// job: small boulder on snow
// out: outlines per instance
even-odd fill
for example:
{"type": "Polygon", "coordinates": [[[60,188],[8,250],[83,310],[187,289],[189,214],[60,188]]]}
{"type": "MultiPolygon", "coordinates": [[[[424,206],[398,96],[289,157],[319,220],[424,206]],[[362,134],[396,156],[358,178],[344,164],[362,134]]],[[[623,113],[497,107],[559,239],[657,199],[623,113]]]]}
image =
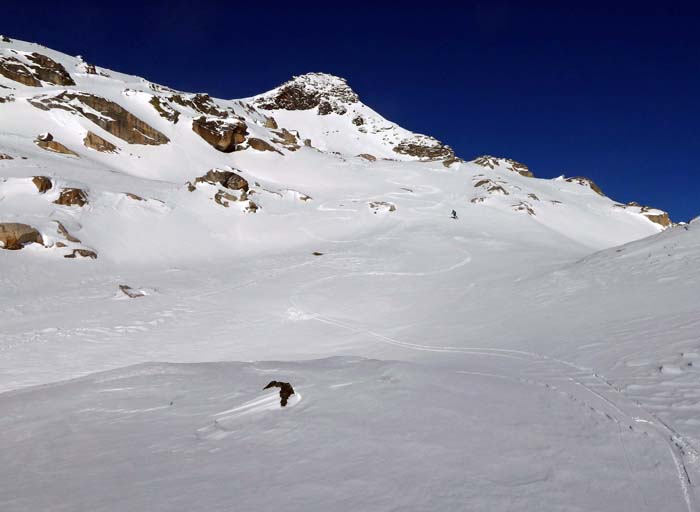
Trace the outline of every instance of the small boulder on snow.
{"type": "Polygon", "coordinates": [[[280,403],[281,407],[285,407],[287,405],[288,399],[291,395],[295,394],[294,390],[290,383],[284,382],[272,381],[262,389],[270,389],[268,388],[276,387],[280,388],[279,394],[281,399],[280,403]]]}
{"type": "Polygon", "coordinates": [[[38,230],[29,225],[20,223],[0,223],[0,248],[8,250],[20,250],[26,245],[33,243],[44,244],[42,237],[38,230]]]}

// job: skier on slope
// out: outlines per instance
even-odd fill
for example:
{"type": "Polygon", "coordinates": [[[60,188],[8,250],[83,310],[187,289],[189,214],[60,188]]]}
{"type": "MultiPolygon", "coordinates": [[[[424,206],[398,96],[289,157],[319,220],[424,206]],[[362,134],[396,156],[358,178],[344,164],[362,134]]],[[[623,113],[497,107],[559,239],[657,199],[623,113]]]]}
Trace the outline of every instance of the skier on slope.
{"type": "Polygon", "coordinates": [[[458,218],[457,213],[454,209],[451,212],[451,218],[455,220],[459,219],[458,218]]]}

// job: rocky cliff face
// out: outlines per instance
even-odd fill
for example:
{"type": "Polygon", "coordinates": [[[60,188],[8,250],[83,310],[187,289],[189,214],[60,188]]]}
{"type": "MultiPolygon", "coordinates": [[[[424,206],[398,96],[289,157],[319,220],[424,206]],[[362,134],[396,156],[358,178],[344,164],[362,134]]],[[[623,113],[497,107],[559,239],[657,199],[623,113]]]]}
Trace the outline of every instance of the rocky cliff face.
{"type": "Polygon", "coordinates": [[[83,116],[113,135],[131,144],[158,145],[169,143],[169,139],[164,135],[134,115],[117,103],[93,94],[83,93],[76,93],[65,91],[55,95],[37,96],[29,100],[30,104],[39,109],[48,111],[54,109],[59,109],[83,116]]]}

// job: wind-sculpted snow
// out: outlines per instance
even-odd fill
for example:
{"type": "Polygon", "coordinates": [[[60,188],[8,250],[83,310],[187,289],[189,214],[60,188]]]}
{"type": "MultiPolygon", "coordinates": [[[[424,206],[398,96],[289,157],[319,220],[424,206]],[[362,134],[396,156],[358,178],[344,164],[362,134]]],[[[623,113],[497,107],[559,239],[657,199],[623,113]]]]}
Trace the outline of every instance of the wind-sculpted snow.
{"type": "Polygon", "coordinates": [[[518,376],[525,365],[513,360],[507,373],[450,371],[421,365],[352,358],[336,358],[302,362],[139,365],[51,386],[0,395],[0,407],[9,416],[0,435],[0,503],[7,512],[34,510],[115,510],[116,503],[121,509],[163,511],[231,509],[309,511],[329,509],[380,511],[387,510],[466,509],[531,510],[540,503],[557,510],[684,510],[684,504],[664,444],[646,434],[646,426],[610,412],[605,402],[567,387],[558,388],[554,376],[543,375],[541,380],[518,376]],[[282,409],[277,388],[260,391],[269,379],[294,379],[296,392],[282,409]],[[53,461],[61,459],[61,470],[57,472],[53,461]],[[25,462],[19,467],[13,466],[18,457],[25,462]]]}
{"type": "Polygon", "coordinates": [[[401,128],[363,104],[344,79],[322,74],[303,75],[272,91],[246,100],[225,100],[177,91],[29,43],[1,39],[0,56],[42,54],[64,68],[76,85],[58,85],[42,80],[40,89],[0,75],[0,128],[0,226],[6,226],[0,262],[0,510],[74,510],[499,510],[698,511],[696,491],[700,481],[700,400],[699,223],[673,226],[664,211],[613,201],[586,177],[541,179],[522,162],[488,155],[462,161],[443,143],[401,128]],[[261,390],[270,381],[290,382],[295,392],[282,410],[278,390],[261,390]],[[41,146],[57,142],[75,155],[41,146]],[[118,119],[135,121],[114,129],[118,119]]]}

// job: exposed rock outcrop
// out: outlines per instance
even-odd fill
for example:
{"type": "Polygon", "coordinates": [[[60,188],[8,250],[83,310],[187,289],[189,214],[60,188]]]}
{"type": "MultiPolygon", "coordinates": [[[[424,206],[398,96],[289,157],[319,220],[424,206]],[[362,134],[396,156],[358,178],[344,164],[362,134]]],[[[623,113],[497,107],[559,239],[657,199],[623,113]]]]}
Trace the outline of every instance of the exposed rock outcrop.
{"type": "Polygon", "coordinates": [[[18,59],[11,56],[0,57],[0,75],[27,86],[36,87],[42,87],[41,83],[34,75],[28,66],[27,66],[18,59]]]}
{"type": "Polygon", "coordinates": [[[53,185],[52,181],[49,177],[45,176],[34,176],[32,179],[33,184],[36,186],[38,191],[42,194],[52,189],[53,185]]]}
{"type": "Polygon", "coordinates": [[[277,149],[273,146],[267,142],[261,139],[255,138],[249,138],[248,143],[249,147],[258,151],[266,151],[275,152],[281,155],[282,153],[277,149]]]}
{"type": "Polygon", "coordinates": [[[66,206],[77,206],[82,207],[88,203],[88,197],[84,190],[77,188],[62,188],[59,197],[53,202],[56,204],[66,206]]]}
{"type": "Polygon", "coordinates": [[[95,251],[87,249],[75,249],[69,254],[64,255],[64,258],[74,259],[78,256],[84,258],[97,259],[97,254],[95,251]]]}
{"type": "Polygon", "coordinates": [[[61,143],[54,140],[53,135],[49,133],[45,133],[38,136],[35,142],[40,148],[57,153],[65,154],[74,156],[78,157],[78,154],[71,150],[61,143]]]}
{"type": "Polygon", "coordinates": [[[588,187],[599,195],[604,196],[603,191],[590,179],[586,177],[582,177],[578,176],[580,177],[575,177],[565,178],[565,182],[576,183],[583,186],[588,187]]]}
{"type": "Polygon", "coordinates": [[[38,87],[42,86],[42,81],[57,85],[71,86],[75,84],[71,76],[60,63],[58,63],[46,56],[35,52],[25,57],[32,63],[25,63],[13,56],[0,57],[0,74],[10,79],[27,86],[38,87]]]}
{"type": "Polygon", "coordinates": [[[365,153],[357,155],[357,156],[371,162],[373,162],[377,160],[377,158],[373,155],[365,153]]]}
{"type": "Polygon", "coordinates": [[[393,151],[400,154],[417,157],[422,160],[432,161],[436,160],[455,159],[454,151],[448,146],[443,144],[436,139],[423,135],[417,135],[407,139],[403,140],[393,148],[393,151]]]}
{"type": "Polygon", "coordinates": [[[652,222],[656,223],[665,228],[672,227],[672,222],[669,216],[666,212],[655,213],[643,210],[643,214],[652,222]]]}
{"type": "Polygon", "coordinates": [[[266,110],[308,110],[316,108],[319,115],[327,115],[332,113],[345,114],[348,106],[359,101],[357,94],[349,87],[344,79],[323,73],[310,73],[296,77],[268,93],[256,98],[255,103],[259,108],[266,110]]]}
{"type": "MultiPolygon", "coordinates": [[[[249,182],[241,176],[231,171],[214,169],[207,172],[206,174],[195,179],[195,186],[199,183],[208,183],[214,185],[218,185],[231,190],[241,190],[245,192],[249,190],[249,182]]],[[[191,188],[193,185],[189,184],[191,188]]]]}
{"type": "Polygon", "coordinates": [[[291,132],[284,128],[280,129],[282,130],[273,131],[277,138],[272,141],[276,143],[281,144],[290,151],[295,151],[300,148],[299,141],[299,135],[295,132],[291,132]]]}
{"type": "Polygon", "coordinates": [[[162,98],[157,96],[153,96],[149,102],[153,106],[160,116],[175,124],[179,121],[180,112],[171,107],[169,103],[162,98]]]}
{"type": "Polygon", "coordinates": [[[21,249],[26,245],[33,243],[44,244],[42,236],[38,230],[29,225],[20,223],[0,223],[0,248],[8,250],[17,250],[21,249]]]}
{"type": "Polygon", "coordinates": [[[494,194],[496,193],[504,195],[509,195],[509,193],[499,184],[490,179],[482,179],[475,183],[474,186],[476,188],[480,188],[484,189],[489,193],[494,194]]]}
{"type": "Polygon", "coordinates": [[[42,110],[60,109],[79,114],[83,116],[113,135],[131,144],[148,145],[159,145],[168,143],[170,139],[116,103],[96,95],[83,93],[76,93],[65,91],[56,95],[39,96],[29,100],[30,104],[42,110]]]}
{"type": "Polygon", "coordinates": [[[526,177],[534,177],[534,175],[526,165],[511,159],[491,156],[492,155],[483,155],[473,160],[472,163],[479,165],[483,167],[487,167],[493,170],[497,167],[503,166],[507,170],[515,172],[526,177]]]}
{"type": "Polygon", "coordinates": [[[55,85],[68,86],[76,85],[74,81],[70,75],[62,65],[46,56],[35,52],[26,57],[35,65],[31,67],[34,76],[41,80],[55,85]]]}
{"type": "Polygon", "coordinates": [[[83,140],[84,145],[89,148],[93,149],[99,152],[108,153],[115,153],[119,151],[119,148],[115,145],[94,133],[89,130],[83,140]]]}
{"type": "Polygon", "coordinates": [[[208,94],[202,94],[186,95],[176,94],[169,97],[171,101],[185,107],[190,108],[197,113],[220,118],[229,118],[229,112],[218,107],[208,94]]]}
{"type": "Polygon", "coordinates": [[[247,133],[247,125],[242,121],[238,120],[234,120],[230,122],[216,119],[208,119],[204,116],[192,120],[192,129],[196,133],[217,150],[225,153],[229,153],[235,151],[238,144],[244,143],[247,133]]]}
{"type": "Polygon", "coordinates": [[[0,153],[0,160],[12,160],[15,158],[9,155],[4,153],[0,153]]]}

